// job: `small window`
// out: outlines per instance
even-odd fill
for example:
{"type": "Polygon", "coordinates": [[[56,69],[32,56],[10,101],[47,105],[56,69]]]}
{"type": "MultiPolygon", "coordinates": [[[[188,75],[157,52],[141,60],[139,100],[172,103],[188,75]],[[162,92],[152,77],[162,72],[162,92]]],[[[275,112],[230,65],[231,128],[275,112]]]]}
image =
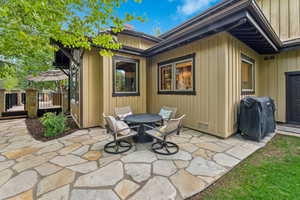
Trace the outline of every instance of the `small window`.
{"type": "Polygon", "coordinates": [[[254,76],[255,61],[252,59],[244,55],[242,55],[241,70],[242,93],[254,93],[255,91],[255,74],[254,76]]]}
{"type": "Polygon", "coordinates": [[[116,56],[114,56],[113,59],[113,96],[134,96],[139,95],[138,84],[138,70],[139,62],[136,60],[128,58],[116,56]]]}
{"type": "Polygon", "coordinates": [[[189,55],[182,57],[163,62],[158,64],[158,93],[161,94],[195,94],[194,73],[194,54],[190,55],[189,55]]]}

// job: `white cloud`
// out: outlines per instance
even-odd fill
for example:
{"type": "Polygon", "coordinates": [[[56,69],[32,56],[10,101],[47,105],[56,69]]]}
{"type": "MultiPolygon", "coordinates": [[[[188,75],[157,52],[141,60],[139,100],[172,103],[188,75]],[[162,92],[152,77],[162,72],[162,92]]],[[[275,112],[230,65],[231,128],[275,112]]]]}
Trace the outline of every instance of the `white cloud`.
{"type": "MultiPolygon", "coordinates": [[[[182,5],[177,6],[177,12],[178,14],[188,16],[193,14],[198,11],[201,11],[208,8],[213,5],[216,1],[217,0],[180,0],[182,1],[182,5]]],[[[173,0],[168,0],[171,1],[173,0]]]]}

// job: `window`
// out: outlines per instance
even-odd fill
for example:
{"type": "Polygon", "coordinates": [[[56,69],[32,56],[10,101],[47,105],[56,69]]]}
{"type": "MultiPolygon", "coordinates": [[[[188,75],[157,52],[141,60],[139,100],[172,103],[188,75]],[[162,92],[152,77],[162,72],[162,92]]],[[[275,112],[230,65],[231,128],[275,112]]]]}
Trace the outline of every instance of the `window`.
{"type": "Polygon", "coordinates": [[[138,68],[139,64],[138,60],[117,56],[113,56],[113,96],[135,96],[139,95],[138,80],[138,68]]]}
{"type": "Polygon", "coordinates": [[[161,94],[191,94],[191,95],[195,94],[194,73],[194,54],[190,55],[189,55],[182,57],[163,62],[158,64],[158,93],[161,94]]]}
{"type": "Polygon", "coordinates": [[[247,94],[245,93],[250,93],[250,94],[255,92],[255,80],[254,75],[255,61],[252,59],[244,55],[242,55],[241,69],[242,93],[247,94]]]}

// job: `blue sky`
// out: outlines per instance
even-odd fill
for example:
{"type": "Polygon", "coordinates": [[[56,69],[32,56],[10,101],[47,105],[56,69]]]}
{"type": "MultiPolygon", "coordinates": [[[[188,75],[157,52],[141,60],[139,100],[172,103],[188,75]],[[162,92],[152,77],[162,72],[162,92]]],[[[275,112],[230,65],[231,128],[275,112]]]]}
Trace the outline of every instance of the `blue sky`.
{"type": "Polygon", "coordinates": [[[133,25],[135,30],[143,32],[150,34],[154,34],[154,28],[159,27],[162,33],[163,33],[180,24],[190,18],[200,13],[221,1],[222,0],[142,0],[142,3],[136,3],[132,0],[130,0],[122,5],[117,11],[120,16],[126,12],[139,16],[143,16],[146,18],[146,22],[142,23],[137,21],[132,22],[129,24],[133,25]]]}

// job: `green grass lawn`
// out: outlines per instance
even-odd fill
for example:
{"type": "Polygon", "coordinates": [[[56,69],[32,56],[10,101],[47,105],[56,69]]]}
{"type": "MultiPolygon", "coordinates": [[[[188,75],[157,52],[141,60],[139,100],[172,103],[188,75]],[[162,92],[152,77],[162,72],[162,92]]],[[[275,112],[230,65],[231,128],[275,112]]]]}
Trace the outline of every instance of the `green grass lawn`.
{"type": "Polygon", "coordinates": [[[300,199],[300,138],[284,136],[278,135],[264,148],[255,153],[226,175],[217,182],[202,193],[192,198],[192,200],[204,199],[207,200],[224,200],[228,199],[241,200],[277,200],[300,199]]]}

